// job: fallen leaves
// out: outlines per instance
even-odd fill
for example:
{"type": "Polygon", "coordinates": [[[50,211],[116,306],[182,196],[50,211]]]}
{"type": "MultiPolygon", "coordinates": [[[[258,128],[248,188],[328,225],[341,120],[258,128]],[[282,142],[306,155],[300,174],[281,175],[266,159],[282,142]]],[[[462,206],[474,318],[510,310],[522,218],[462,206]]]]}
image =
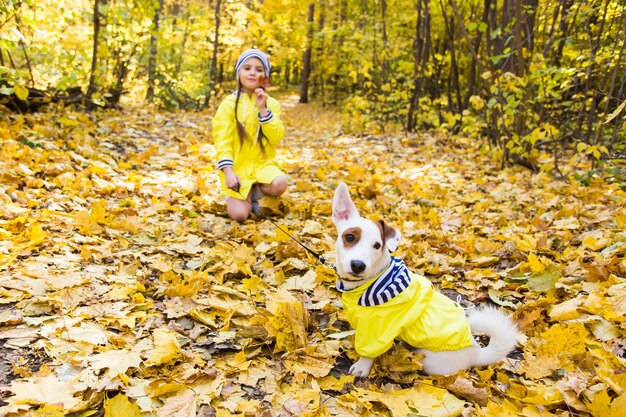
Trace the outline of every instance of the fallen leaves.
{"type": "Polygon", "coordinates": [[[284,113],[291,133],[279,155],[294,181],[284,199],[263,199],[264,212],[287,232],[333,261],[334,230],[330,220],[330,200],[336,182],[347,181],[358,196],[355,201],[364,215],[384,219],[400,228],[404,239],[397,253],[415,272],[423,273],[466,306],[491,301],[512,311],[524,335],[511,358],[490,368],[478,368],[447,377],[428,377],[421,373],[421,357],[400,344],[375,361],[371,380],[358,380],[346,373],[354,358],[353,335],[343,316],[332,269],[321,265],[269,221],[254,219],[239,225],[226,218],[213,161],[213,149],[209,139],[209,113],[166,113],[138,108],[123,114],[112,111],[87,115],[64,109],[63,122],[51,123],[52,114],[43,113],[14,118],[0,114],[9,133],[0,143],[5,158],[0,162],[0,371],[0,413],[11,417],[76,415],[135,416],[257,415],[273,416],[433,416],[480,415],[543,416],[573,412],[596,417],[622,414],[626,388],[626,280],[626,196],[623,190],[597,181],[586,186],[512,168],[496,170],[483,152],[447,145],[454,140],[420,136],[353,137],[341,134],[334,112],[294,104],[284,113]]]}

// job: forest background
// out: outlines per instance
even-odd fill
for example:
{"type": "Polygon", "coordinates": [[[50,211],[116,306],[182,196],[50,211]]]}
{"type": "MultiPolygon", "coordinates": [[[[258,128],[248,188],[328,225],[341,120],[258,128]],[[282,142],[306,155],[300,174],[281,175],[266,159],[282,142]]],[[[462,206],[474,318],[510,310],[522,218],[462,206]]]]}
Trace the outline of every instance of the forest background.
{"type": "Polygon", "coordinates": [[[626,17],[623,1],[585,1],[491,0],[458,2],[454,0],[368,1],[333,0],[323,1],[181,1],[147,0],[41,1],[3,0],[1,4],[0,77],[0,100],[16,108],[25,107],[20,99],[48,100],[50,95],[67,100],[85,99],[98,106],[119,106],[123,98],[146,100],[167,108],[194,108],[214,106],[221,96],[234,88],[233,62],[242,49],[254,46],[269,52],[273,66],[273,84],[285,89],[299,85],[300,102],[314,101],[344,108],[344,127],[355,132],[377,132],[400,126],[408,132],[434,129],[483,140],[498,160],[559,173],[561,157],[571,157],[571,150],[596,160],[589,177],[598,172],[621,179],[622,174],[612,161],[624,158],[624,127],[619,114],[623,111],[626,93],[625,48],[626,17]],[[541,150],[549,152],[551,159],[539,159],[541,150]],[[38,94],[29,87],[49,92],[38,94]]]}
{"type": "Polygon", "coordinates": [[[0,415],[19,416],[318,416],[409,415],[620,416],[626,404],[626,233],[626,108],[626,3],[622,0],[396,0],[232,0],[0,0],[0,367],[0,415]],[[293,180],[284,199],[263,199],[264,214],[332,260],[333,226],[329,219],[332,190],[340,180],[347,181],[363,214],[381,217],[402,229],[404,241],[397,255],[466,307],[491,301],[512,313],[522,332],[517,350],[501,364],[444,378],[421,374],[419,357],[399,345],[378,361],[369,380],[356,380],[346,372],[355,355],[331,270],[307,256],[299,246],[267,220],[256,218],[239,225],[225,217],[214,164],[209,122],[221,98],[235,89],[233,63],[242,50],[254,46],[268,52],[273,66],[270,93],[280,100],[289,134],[280,153],[282,166],[293,180]]]}

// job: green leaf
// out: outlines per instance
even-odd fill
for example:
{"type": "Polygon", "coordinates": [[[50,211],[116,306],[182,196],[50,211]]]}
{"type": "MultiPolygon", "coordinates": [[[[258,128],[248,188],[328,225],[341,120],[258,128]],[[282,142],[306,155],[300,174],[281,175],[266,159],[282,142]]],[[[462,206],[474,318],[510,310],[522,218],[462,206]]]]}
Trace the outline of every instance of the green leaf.
{"type": "Polygon", "coordinates": [[[14,92],[13,88],[5,87],[0,87],[0,94],[3,95],[10,95],[14,92]]]}
{"type": "Polygon", "coordinates": [[[495,303],[501,306],[513,308],[517,308],[515,304],[502,298],[503,294],[503,292],[492,288],[488,290],[488,292],[489,298],[495,303]]]}
{"type": "Polygon", "coordinates": [[[626,101],[625,101],[619,106],[618,106],[616,110],[610,115],[608,117],[604,122],[604,124],[608,124],[620,114],[626,106],[626,101]]]}
{"type": "Polygon", "coordinates": [[[23,101],[27,100],[29,94],[29,90],[26,88],[18,84],[14,85],[14,91],[17,98],[23,101]]]}
{"type": "Polygon", "coordinates": [[[528,280],[528,286],[532,291],[545,293],[553,289],[559,276],[558,272],[554,270],[550,270],[538,275],[531,276],[528,280]]]}

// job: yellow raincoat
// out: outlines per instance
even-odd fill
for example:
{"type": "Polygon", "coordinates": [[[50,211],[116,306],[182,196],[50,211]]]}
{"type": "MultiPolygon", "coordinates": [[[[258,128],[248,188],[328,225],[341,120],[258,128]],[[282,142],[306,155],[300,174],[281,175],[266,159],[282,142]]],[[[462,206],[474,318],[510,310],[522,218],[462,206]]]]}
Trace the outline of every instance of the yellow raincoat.
{"type": "Polygon", "coordinates": [[[355,349],[359,355],[371,358],[378,357],[392,346],[395,338],[399,338],[414,347],[437,351],[455,350],[472,346],[473,340],[470,327],[463,310],[459,305],[433,288],[429,280],[422,276],[409,271],[404,267],[408,277],[406,288],[389,300],[377,305],[363,305],[362,295],[382,277],[391,267],[365,284],[342,294],[342,302],[350,324],[356,330],[355,341],[355,349]]]}
{"type": "Polygon", "coordinates": [[[271,116],[260,121],[259,111],[256,105],[254,93],[251,97],[243,92],[239,98],[237,119],[244,125],[248,137],[241,146],[237,132],[234,114],[236,94],[229,95],[221,103],[212,121],[212,130],[223,192],[226,196],[240,199],[247,196],[253,184],[258,183],[269,184],[277,177],[284,174],[278,166],[276,158],[276,148],[284,136],[284,128],[281,118],[281,111],[279,102],[270,96],[267,100],[267,109],[271,112],[271,116]],[[241,195],[228,188],[225,183],[225,176],[221,169],[226,166],[232,166],[235,173],[239,178],[241,195]],[[261,129],[266,138],[264,141],[265,153],[262,152],[257,142],[258,129],[261,129]]]}

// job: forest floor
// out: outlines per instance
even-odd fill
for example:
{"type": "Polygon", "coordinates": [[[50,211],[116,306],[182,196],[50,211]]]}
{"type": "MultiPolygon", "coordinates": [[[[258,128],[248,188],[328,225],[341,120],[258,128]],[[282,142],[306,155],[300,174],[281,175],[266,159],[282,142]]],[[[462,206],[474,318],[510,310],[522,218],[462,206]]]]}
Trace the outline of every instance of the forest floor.
{"type": "Polygon", "coordinates": [[[282,199],[262,199],[263,215],[333,262],[335,230],[330,219],[332,194],[338,182],[347,182],[362,216],[385,220],[399,228],[404,236],[396,255],[465,307],[494,302],[513,316],[521,332],[517,350],[501,363],[444,377],[422,374],[420,358],[400,344],[379,358],[369,379],[355,379],[346,371],[356,357],[331,268],[321,265],[267,219],[254,217],[241,225],[225,217],[210,136],[210,115],[202,112],[163,112],[145,107],[89,114],[61,108],[23,116],[0,112],[0,362],[0,415],[15,416],[376,416],[476,416],[621,415],[626,406],[625,324],[626,320],[626,192],[599,179],[586,182],[557,179],[516,167],[500,169],[479,146],[467,140],[429,135],[387,134],[356,136],[343,133],[339,114],[283,96],[282,101],[287,134],[279,154],[283,168],[290,176],[289,190],[282,199]]]}

